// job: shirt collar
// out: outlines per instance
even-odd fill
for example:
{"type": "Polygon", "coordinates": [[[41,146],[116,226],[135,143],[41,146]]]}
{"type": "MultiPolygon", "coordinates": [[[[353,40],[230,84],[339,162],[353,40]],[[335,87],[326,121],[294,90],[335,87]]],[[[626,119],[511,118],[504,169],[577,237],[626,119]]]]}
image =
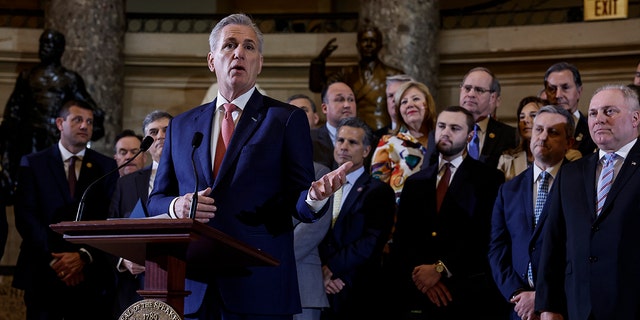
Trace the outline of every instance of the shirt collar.
{"type": "MultiPolygon", "coordinates": [[[[543,171],[545,171],[550,174],[551,178],[554,180],[562,164],[562,160],[556,164],[552,166],[543,171]]],[[[543,170],[537,166],[534,161],[533,168],[533,182],[535,183],[539,181],[540,175],[543,170]]]]}
{"type": "Polygon", "coordinates": [[[84,148],[79,152],[75,154],[72,153],[65,148],[62,144],[60,140],[59,139],[58,146],[59,150],[61,154],[63,162],[66,161],[73,156],[75,156],[81,160],[82,160],[85,154],[86,148],[84,148]]]}
{"type": "MultiPolygon", "coordinates": [[[[620,157],[623,159],[626,159],[628,154],[633,146],[636,142],[637,138],[631,141],[623,146],[618,150],[615,153],[620,157]]],[[[602,159],[602,157],[607,153],[599,149],[599,158],[597,159],[602,159]]]]}
{"type": "Polygon", "coordinates": [[[443,159],[442,155],[440,155],[439,162],[438,172],[441,170],[445,163],[450,162],[453,167],[454,168],[458,168],[461,164],[464,159],[463,159],[462,155],[460,155],[452,160],[453,161],[447,161],[443,159]]]}
{"type": "Polygon", "coordinates": [[[225,99],[220,93],[220,91],[218,91],[216,102],[216,109],[219,109],[223,104],[227,103],[231,103],[241,110],[244,110],[245,107],[252,95],[256,88],[255,86],[249,90],[232,101],[230,102],[225,99]]]}
{"type": "Polygon", "coordinates": [[[356,180],[364,173],[364,166],[361,166],[361,167],[347,174],[346,177],[347,183],[351,184],[352,186],[354,185],[356,180]]]}
{"type": "Polygon", "coordinates": [[[491,116],[488,116],[476,123],[479,127],[481,132],[486,132],[488,126],[489,118],[491,116]]]}

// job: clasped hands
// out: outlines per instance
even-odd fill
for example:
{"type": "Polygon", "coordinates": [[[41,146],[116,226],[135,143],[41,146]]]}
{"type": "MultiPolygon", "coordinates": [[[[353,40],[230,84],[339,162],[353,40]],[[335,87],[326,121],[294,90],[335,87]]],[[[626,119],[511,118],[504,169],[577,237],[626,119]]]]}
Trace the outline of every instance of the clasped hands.
{"type": "Polygon", "coordinates": [[[435,268],[435,264],[429,264],[425,265],[420,265],[414,268],[412,275],[412,279],[416,288],[424,294],[426,294],[432,303],[439,307],[442,306],[447,306],[448,302],[452,301],[452,296],[445,284],[440,281],[442,276],[435,268]]]}
{"type": "MultiPolygon", "coordinates": [[[[329,197],[346,183],[346,175],[353,165],[352,161],[348,161],[336,169],[326,174],[319,180],[312,182],[311,186],[309,190],[309,195],[312,200],[323,200],[329,197]]],[[[214,204],[215,200],[208,196],[212,190],[209,186],[205,189],[198,192],[198,201],[196,209],[195,219],[202,223],[206,223],[215,216],[217,208],[214,204]]],[[[188,218],[193,195],[193,193],[187,193],[176,200],[174,206],[174,212],[178,218],[188,218]]]]}
{"type": "Polygon", "coordinates": [[[60,280],[64,282],[68,286],[75,286],[81,283],[84,279],[84,273],[82,272],[85,262],[81,258],[79,252],[63,252],[61,253],[52,253],[53,260],[50,264],[50,266],[54,271],[60,280]]]}

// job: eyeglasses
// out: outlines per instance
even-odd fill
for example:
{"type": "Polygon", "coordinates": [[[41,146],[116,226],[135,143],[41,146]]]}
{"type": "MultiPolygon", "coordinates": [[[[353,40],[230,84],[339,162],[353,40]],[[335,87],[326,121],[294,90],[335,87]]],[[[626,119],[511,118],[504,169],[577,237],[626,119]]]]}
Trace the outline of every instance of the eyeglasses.
{"type": "Polygon", "coordinates": [[[465,93],[469,93],[472,89],[478,94],[481,95],[487,92],[494,92],[494,91],[490,89],[486,89],[481,87],[476,87],[469,85],[461,85],[460,87],[465,93]]]}

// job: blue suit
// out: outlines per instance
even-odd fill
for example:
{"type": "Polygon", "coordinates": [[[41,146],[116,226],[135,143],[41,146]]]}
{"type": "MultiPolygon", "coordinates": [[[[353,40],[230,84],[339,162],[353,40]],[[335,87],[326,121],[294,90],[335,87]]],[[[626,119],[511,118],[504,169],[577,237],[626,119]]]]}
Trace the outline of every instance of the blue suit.
{"type": "Polygon", "coordinates": [[[393,222],[395,210],[395,194],[392,188],[387,184],[370,176],[366,170],[356,180],[347,196],[343,201],[341,209],[333,227],[329,229],[319,248],[322,261],[333,273],[333,279],[339,278],[345,283],[345,287],[338,293],[328,295],[331,307],[329,313],[331,319],[369,319],[378,314],[380,310],[372,306],[381,303],[387,303],[380,298],[383,292],[380,285],[382,274],[381,264],[383,248],[389,238],[393,222]]]}
{"type": "Polygon", "coordinates": [[[274,267],[251,267],[241,270],[212,271],[210,282],[201,282],[187,278],[186,289],[192,292],[185,300],[185,314],[197,312],[202,302],[208,285],[212,283],[209,294],[218,294],[226,309],[235,313],[266,314],[274,315],[295,314],[301,311],[294,254],[292,216],[306,223],[318,219],[327,207],[317,213],[312,212],[304,201],[314,176],[311,142],[308,121],[303,110],[262,95],[256,89],[250,98],[239,119],[217,176],[212,175],[213,162],[211,155],[212,120],[216,111],[216,101],[199,106],[176,117],[170,122],[153,190],[148,203],[149,213],[155,215],[169,212],[169,206],[174,198],[194,191],[195,181],[190,157],[192,137],[197,130],[205,136],[194,156],[199,178],[198,191],[212,186],[211,198],[215,199],[216,215],[210,220],[209,225],[278,259],[280,264],[274,267]]]}
{"type": "MultiPolygon", "coordinates": [[[[86,149],[76,187],[75,197],[71,197],[63,162],[57,143],[43,150],[22,157],[18,178],[15,208],[16,226],[23,240],[16,267],[13,283],[14,287],[25,290],[25,300],[28,309],[39,309],[49,312],[60,312],[67,317],[74,315],[110,316],[110,297],[113,293],[115,280],[105,254],[90,247],[68,242],[59,234],[50,229],[49,225],[64,221],[71,221],[75,219],[79,201],[83,193],[90,184],[108,172],[116,169],[116,161],[90,149],[86,149]],[[85,280],[78,286],[68,287],[59,279],[49,264],[52,259],[51,252],[77,252],[82,246],[91,253],[94,261],[83,268],[85,280]]],[[[116,170],[110,176],[95,185],[87,194],[83,220],[103,220],[107,218],[109,203],[118,175],[116,170]]]]}
{"type": "MultiPolygon", "coordinates": [[[[493,208],[491,231],[491,240],[489,244],[489,260],[494,281],[507,301],[518,291],[533,291],[528,282],[528,265],[531,260],[534,282],[536,278],[542,245],[542,236],[547,216],[546,210],[543,210],[535,227],[534,226],[533,181],[533,167],[529,167],[523,172],[501,186],[493,208]]],[[[519,319],[514,310],[511,315],[512,319],[519,319]]],[[[549,206],[548,197],[544,208],[549,206]]]]}
{"type": "Polygon", "coordinates": [[[640,240],[640,169],[640,139],[630,150],[614,180],[600,215],[596,217],[596,195],[598,152],[563,166],[551,192],[550,203],[536,287],[536,310],[545,310],[568,314],[568,319],[639,319],[640,283],[640,251],[638,247],[640,240]]]}

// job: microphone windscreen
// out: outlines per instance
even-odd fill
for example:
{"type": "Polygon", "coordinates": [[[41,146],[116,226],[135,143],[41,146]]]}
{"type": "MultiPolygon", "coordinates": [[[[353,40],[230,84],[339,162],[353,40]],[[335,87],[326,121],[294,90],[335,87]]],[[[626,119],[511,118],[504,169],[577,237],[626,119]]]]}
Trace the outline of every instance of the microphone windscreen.
{"type": "Polygon", "coordinates": [[[200,145],[203,139],[203,134],[200,132],[195,132],[193,137],[192,140],[192,147],[194,148],[198,148],[200,145]]]}
{"type": "Polygon", "coordinates": [[[145,152],[150,148],[154,141],[154,138],[150,136],[146,136],[141,143],[140,149],[144,152],[145,152]]]}

